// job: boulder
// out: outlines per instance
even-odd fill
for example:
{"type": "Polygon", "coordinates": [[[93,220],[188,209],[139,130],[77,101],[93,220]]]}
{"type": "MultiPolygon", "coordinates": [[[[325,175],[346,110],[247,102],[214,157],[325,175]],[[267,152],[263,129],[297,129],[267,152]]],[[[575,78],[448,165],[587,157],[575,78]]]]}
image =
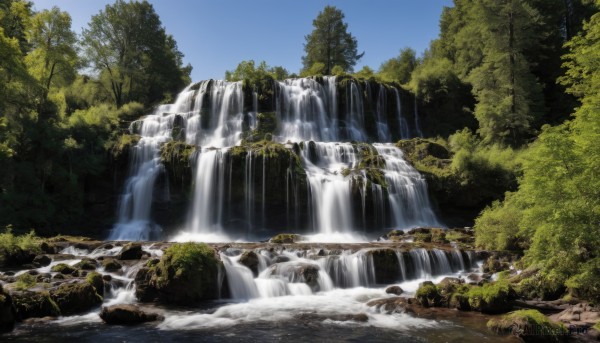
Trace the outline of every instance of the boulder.
{"type": "Polygon", "coordinates": [[[120,261],[121,260],[137,260],[142,258],[143,253],[141,244],[137,243],[128,243],[123,247],[119,256],[120,261]]]}
{"type": "Polygon", "coordinates": [[[50,291],[50,296],[58,306],[62,315],[69,315],[88,311],[102,303],[102,296],[98,295],[95,288],[87,280],[82,282],[68,283],[63,283],[56,288],[50,291]]]}
{"type": "Polygon", "coordinates": [[[32,263],[37,267],[41,267],[48,266],[51,262],[52,261],[51,258],[46,255],[39,255],[35,257],[32,263]]]}
{"type": "Polygon", "coordinates": [[[269,240],[270,243],[278,243],[280,244],[285,243],[294,243],[300,240],[302,236],[295,234],[279,234],[269,240]]]}
{"type": "Polygon", "coordinates": [[[120,305],[115,305],[107,307],[103,307],[99,315],[104,322],[110,325],[133,325],[145,322],[163,320],[163,317],[158,314],[143,311],[140,307],[133,305],[122,304],[120,305]]]}
{"type": "Polygon", "coordinates": [[[255,277],[258,275],[258,269],[259,259],[257,255],[254,251],[245,251],[241,256],[239,260],[239,263],[249,268],[253,273],[255,277]]]}
{"type": "Polygon", "coordinates": [[[93,286],[97,294],[101,296],[104,296],[104,288],[105,290],[103,276],[100,274],[96,272],[90,272],[86,277],[86,281],[93,286]]]}
{"type": "Polygon", "coordinates": [[[572,305],[563,311],[555,314],[550,317],[553,321],[559,322],[570,325],[587,326],[592,326],[600,322],[600,309],[592,306],[586,303],[581,303],[572,305]]]}
{"type": "Polygon", "coordinates": [[[168,248],[158,263],[154,266],[141,268],[136,275],[136,295],[140,301],[152,301],[156,299],[163,302],[179,304],[187,304],[218,298],[219,294],[218,280],[219,268],[219,262],[213,249],[204,243],[185,243],[183,244],[175,244],[168,248]]]}
{"type": "Polygon", "coordinates": [[[64,275],[69,275],[76,271],[76,268],[73,267],[63,263],[59,263],[61,264],[54,265],[51,269],[52,272],[57,272],[64,275]]]}
{"type": "Polygon", "coordinates": [[[494,318],[488,321],[487,326],[493,331],[500,334],[510,334],[518,337],[525,342],[564,342],[568,341],[568,335],[569,331],[562,325],[553,323],[543,314],[536,310],[519,310],[505,315],[500,318],[494,318]]]}
{"type": "Polygon", "coordinates": [[[511,285],[506,282],[499,281],[497,282],[484,284],[483,286],[472,287],[467,294],[469,300],[469,304],[472,309],[486,313],[495,314],[509,312],[512,308],[512,300],[516,299],[516,294],[511,285]]]}
{"type": "Polygon", "coordinates": [[[386,293],[389,294],[401,295],[403,292],[402,288],[398,286],[390,286],[386,289],[386,293]]]}
{"type": "Polygon", "coordinates": [[[103,265],[105,271],[108,272],[112,272],[119,271],[122,269],[122,265],[117,261],[113,259],[106,259],[102,261],[102,267],[103,265]]]}
{"type": "Polygon", "coordinates": [[[45,291],[40,292],[28,291],[13,291],[12,294],[13,302],[16,310],[17,318],[20,320],[24,320],[28,318],[38,318],[50,316],[52,317],[60,315],[60,310],[56,303],[51,298],[49,293],[45,291]]]}
{"type": "Polygon", "coordinates": [[[16,320],[16,311],[14,306],[13,301],[11,296],[3,290],[2,286],[0,286],[0,333],[12,331],[16,320]]]}
{"type": "Polygon", "coordinates": [[[420,284],[415,296],[416,301],[422,306],[427,307],[433,307],[440,306],[442,298],[437,287],[430,281],[425,281],[420,284]]]}
{"type": "Polygon", "coordinates": [[[88,271],[92,270],[96,270],[97,263],[96,260],[89,258],[83,258],[81,261],[74,265],[75,268],[84,270],[88,270],[88,271]]]}
{"type": "Polygon", "coordinates": [[[367,306],[371,307],[375,307],[379,311],[384,311],[388,314],[395,313],[415,313],[416,307],[420,307],[416,299],[404,297],[393,297],[389,298],[385,298],[372,300],[367,303],[367,306]]]}

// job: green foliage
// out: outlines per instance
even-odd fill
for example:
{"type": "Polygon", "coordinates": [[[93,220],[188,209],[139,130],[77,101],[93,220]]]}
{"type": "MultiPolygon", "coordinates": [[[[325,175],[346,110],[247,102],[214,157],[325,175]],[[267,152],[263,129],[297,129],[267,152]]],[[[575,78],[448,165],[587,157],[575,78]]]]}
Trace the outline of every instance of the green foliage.
{"type": "Polygon", "coordinates": [[[160,276],[158,280],[159,284],[168,282],[172,278],[190,278],[194,275],[203,273],[216,268],[218,262],[213,249],[204,243],[183,243],[181,244],[174,244],[166,250],[164,255],[159,262],[154,268],[160,269],[160,276]]]}
{"type": "Polygon", "coordinates": [[[27,273],[23,273],[25,274],[22,274],[17,277],[17,281],[15,283],[15,288],[18,290],[25,290],[31,288],[35,286],[37,282],[35,276],[31,275],[27,273]]]}
{"type": "Polygon", "coordinates": [[[304,72],[311,69],[310,75],[316,75],[313,69],[316,63],[321,63],[325,66],[321,72],[325,75],[331,75],[334,66],[338,66],[347,72],[351,72],[355,64],[365,53],[357,53],[357,41],[347,30],[347,25],[344,21],[344,15],[342,11],[332,6],[326,6],[319,14],[313,22],[314,29],[310,34],[305,37],[306,41],[304,48],[306,55],[302,57],[303,67],[304,72]]]}
{"type": "Polygon", "coordinates": [[[401,84],[408,84],[411,79],[411,75],[417,66],[416,52],[410,48],[405,48],[400,50],[400,53],[398,57],[390,59],[382,63],[377,74],[378,77],[387,82],[397,82],[401,84]]]}
{"type": "Polygon", "coordinates": [[[282,80],[289,77],[289,72],[284,68],[280,66],[269,67],[265,61],[261,61],[257,67],[254,60],[247,60],[239,63],[235,70],[225,72],[225,80],[230,81],[240,81],[247,80],[252,84],[256,83],[265,78],[271,78],[277,80],[282,80]]]}
{"type": "Polygon", "coordinates": [[[301,240],[301,236],[296,234],[278,234],[270,239],[269,241],[270,243],[285,244],[294,243],[300,240],[301,240]]]}
{"type": "MultiPolygon", "coordinates": [[[[326,67],[324,63],[320,62],[315,62],[308,68],[303,69],[300,74],[301,77],[316,76],[320,76],[327,75],[326,67]]],[[[336,69],[336,73],[340,73],[340,69],[336,69]]],[[[334,66],[340,68],[342,68],[338,66],[334,66]]]]}
{"type": "Polygon", "coordinates": [[[364,66],[362,69],[352,75],[358,79],[368,80],[373,78],[375,77],[375,73],[374,70],[367,66],[364,66]]]}
{"type": "Polygon", "coordinates": [[[438,289],[433,283],[429,282],[425,282],[419,287],[415,294],[415,297],[418,303],[426,307],[434,307],[440,304],[441,297],[438,289]]]}
{"type": "Polygon", "coordinates": [[[112,4],[107,5],[104,10],[92,17],[88,28],[83,31],[83,44],[86,56],[94,69],[101,73],[101,79],[107,89],[111,90],[114,102],[118,108],[130,101],[136,101],[146,104],[156,103],[165,97],[172,98],[189,81],[190,66],[183,67],[182,56],[173,37],[167,34],[152,5],[146,1],[136,2],[127,2],[119,0],[112,4]]]}
{"type": "Polygon", "coordinates": [[[482,212],[475,222],[476,234],[476,245],[482,249],[491,250],[522,250],[528,246],[530,237],[521,233],[520,226],[523,206],[518,203],[519,199],[512,193],[507,193],[503,202],[495,201],[482,212]]]}
{"type": "Polygon", "coordinates": [[[8,226],[4,233],[0,233],[0,251],[2,251],[6,254],[11,254],[17,252],[19,249],[33,254],[41,253],[40,243],[42,243],[42,239],[36,236],[33,230],[27,234],[21,235],[13,235],[11,226],[8,226]]]}

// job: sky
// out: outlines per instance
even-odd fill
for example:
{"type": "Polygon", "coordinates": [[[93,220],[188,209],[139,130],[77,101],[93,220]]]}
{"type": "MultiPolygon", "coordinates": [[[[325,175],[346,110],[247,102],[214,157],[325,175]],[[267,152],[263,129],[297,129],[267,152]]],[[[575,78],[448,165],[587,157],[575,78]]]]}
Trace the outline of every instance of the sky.
{"type": "MultiPolygon", "coordinates": [[[[304,53],[305,36],[313,30],[312,21],[326,5],[332,5],[342,10],[350,33],[357,39],[359,52],[366,53],[355,67],[355,71],[367,65],[376,71],[384,60],[398,56],[400,48],[411,47],[420,55],[439,34],[439,18],[444,6],[452,6],[452,0],[257,0],[150,0],[168,33],[174,36],[181,52],[185,55],[184,62],[193,65],[192,80],[222,79],[226,70],[232,70],[243,60],[265,61],[271,66],[279,65],[285,67],[288,71],[298,73],[302,67],[301,58],[304,53]]],[[[73,23],[72,28],[79,35],[92,17],[114,0],[33,0],[35,10],[42,10],[57,6],[62,10],[70,13],[73,23]]]]}

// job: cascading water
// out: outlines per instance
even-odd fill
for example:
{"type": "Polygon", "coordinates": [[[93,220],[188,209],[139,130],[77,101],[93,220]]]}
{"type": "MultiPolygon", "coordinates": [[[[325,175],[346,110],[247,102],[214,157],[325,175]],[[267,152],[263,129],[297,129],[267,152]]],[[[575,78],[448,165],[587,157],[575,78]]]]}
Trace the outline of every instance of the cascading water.
{"type": "Polygon", "coordinates": [[[428,226],[440,225],[429,203],[425,180],[402,157],[402,152],[391,144],[375,143],[369,149],[383,161],[380,167],[383,179],[373,180],[371,167],[363,165],[364,146],[340,141],[366,142],[371,141],[385,142],[410,136],[409,126],[402,113],[400,90],[379,84],[332,77],[292,79],[273,82],[271,95],[259,93],[257,89],[246,91],[242,82],[204,81],[186,88],[179,96],[175,104],[160,107],[151,115],[132,125],[132,130],[139,127],[140,141],[134,149],[131,173],[122,196],[119,220],[111,234],[110,239],[133,240],[147,240],[155,237],[160,228],[153,223],[151,210],[157,178],[165,171],[160,159],[161,144],[175,139],[197,147],[192,159],[193,185],[188,219],[183,229],[188,235],[181,239],[188,240],[194,235],[227,234],[231,223],[245,222],[241,226],[248,236],[257,229],[286,226],[298,231],[307,230],[327,235],[339,232],[348,234],[373,228],[428,226]],[[269,109],[273,111],[276,123],[271,139],[291,149],[294,142],[301,147],[296,150],[306,174],[306,189],[297,188],[298,177],[292,172],[293,166],[282,172],[285,183],[287,222],[273,224],[269,219],[268,201],[272,196],[269,157],[249,149],[241,163],[234,166],[229,152],[258,127],[257,118],[269,109]],[[307,216],[298,216],[300,203],[305,203],[307,216]],[[237,170],[243,171],[240,184],[234,184],[237,170]],[[235,188],[243,188],[241,200],[235,188]],[[306,203],[300,197],[300,193],[307,197],[306,203]]]}

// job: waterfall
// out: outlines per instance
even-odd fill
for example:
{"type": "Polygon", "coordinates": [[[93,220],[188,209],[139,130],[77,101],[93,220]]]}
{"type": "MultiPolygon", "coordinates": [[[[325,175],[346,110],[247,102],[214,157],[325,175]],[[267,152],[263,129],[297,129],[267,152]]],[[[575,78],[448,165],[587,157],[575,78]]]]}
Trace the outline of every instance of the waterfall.
{"type": "MultiPolygon", "coordinates": [[[[243,83],[209,80],[191,85],[181,92],[174,104],[160,106],[151,114],[131,125],[131,130],[142,137],[132,151],[130,174],[120,198],[119,219],[108,238],[124,240],[146,240],[158,238],[162,228],[152,221],[152,205],[160,191],[168,201],[169,183],[157,182],[165,170],[160,158],[161,145],[172,140],[178,140],[197,147],[191,161],[193,186],[188,214],[183,230],[192,234],[227,234],[233,223],[248,235],[258,228],[288,227],[294,231],[308,229],[320,234],[351,233],[360,230],[440,225],[429,203],[425,179],[405,161],[400,150],[388,142],[394,137],[409,138],[410,131],[402,113],[400,90],[376,83],[332,76],[319,78],[299,78],[273,82],[272,93],[261,94],[255,89],[245,91],[243,83]],[[296,187],[297,178],[292,165],[282,166],[281,177],[285,177],[284,223],[270,222],[268,199],[271,199],[271,178],[269,156],[257,154],[249,149],[239,165],[233,165],[230,155],[231,148],[241,144],[246,134],[257,127],[258,113],[273,111],[276,122],[272,139],[290,149],[296,144],[302,148],[296,150],[306,174],[306,189],[296,187]],[[369,181],[365,167],[359,165],[363,152],[356,143],[348,143],[343,140],[360,142],[379,141],[369,148],[385,162],[381,170],[386,185],[369,181]],[[304,203],[306,198],[306,212],[300,212],[299,203],[304,203]],[[242,173],[238,180],[234,177],[239,169],[242,173]],[[397,130],[388,124],[397,122],[397,130]]],[[[415,101],[415,121],[418,125],[418,115],[415,101]]]]}

